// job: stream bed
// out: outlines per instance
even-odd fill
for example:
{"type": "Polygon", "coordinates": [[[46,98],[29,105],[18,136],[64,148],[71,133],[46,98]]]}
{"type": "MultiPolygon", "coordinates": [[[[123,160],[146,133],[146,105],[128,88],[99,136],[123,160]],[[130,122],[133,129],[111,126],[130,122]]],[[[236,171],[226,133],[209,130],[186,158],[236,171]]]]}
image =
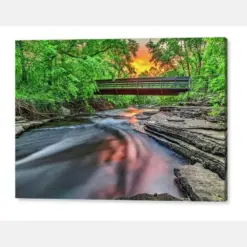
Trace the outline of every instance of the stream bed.
{"type": "Polygon", "coordinates": [[[183,197],[174,180],[174,169],[187,163],[183,158],[171,150],[159,144],[151,138],[133,130],[127,119],[115,119],[111,117],[101,118],[96,115],[90,117],[72,121],[59,121],[47,123],[41,127],[28,131],[24,133],[16,139],[16,198],[63,198],[86,199],[114,199],[123,196],[132,196],[138,194],[145,193],[154,194],[167,193],[175,197],[179,198],[183,197]]]}

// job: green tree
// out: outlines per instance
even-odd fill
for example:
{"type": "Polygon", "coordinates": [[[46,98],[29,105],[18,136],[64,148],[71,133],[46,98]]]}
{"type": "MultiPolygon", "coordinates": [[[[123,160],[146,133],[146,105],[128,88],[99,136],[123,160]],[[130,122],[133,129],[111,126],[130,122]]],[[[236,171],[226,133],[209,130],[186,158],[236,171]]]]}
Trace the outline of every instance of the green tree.
{"type": "Polygon", "coordinates": [[[97,79],[107,78],[126,77],[135,72],[131,65],[132,59],[136,54],[139,45],[134,40],[116,39],[111,40],[51,40],[29,41],[16,41],[16,97],[23,99],[36,101],[50,101],[48,102],[67,101],[77,99],[87,99],[93,96],[94,92],[97,88],[95,81],[97,79]]]}

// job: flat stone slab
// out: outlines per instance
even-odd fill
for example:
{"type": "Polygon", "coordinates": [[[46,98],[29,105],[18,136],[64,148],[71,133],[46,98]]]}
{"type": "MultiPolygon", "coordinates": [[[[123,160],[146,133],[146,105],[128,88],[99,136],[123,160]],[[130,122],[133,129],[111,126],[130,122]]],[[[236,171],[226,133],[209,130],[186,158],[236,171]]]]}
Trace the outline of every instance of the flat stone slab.
{"type": "Polygon", "coordinates": [[[213,123],[203,119],[196,119],[184,118],[176,116],[169,116],[162,112],[160,112],[156,114],[152,116],[151,115],[150,122],[154,121],[156,124],[160,124],[166,127],[174,128],[179,129],[197,129],[214,130],[223,131],[227,129],[225,125],[226,124],[213,123]],[[175,120],[176,121],[171,121],[171,120],[175,120]]]}
{"type": "Polygon", "coordinates": [[[116,199],[119,200],[143,200],[160,201],[182,201],[182,200],[171,195],[167,193],[159,194],[150,195],[152,194],[143,193],[145,194],[140,194],[129,197],[120,197],[116,199]]]}
{"type": "Polygon", "coordinates": [[[185,106],[166,106],[160,107],[160,111],[168,115],[174,115],[185,118],[191,118],[195,119],[202,118],[207,120],[207,121],[216,123],[218,122],[225,123],[226,121],[226,112],[224,112],[224,108],[222,106],[222,114],[219,116],[213,117],[208,114],[212,111],[212,107],[208,106],[201,106],[197,105],[191,106],[187,105],[185,106]]]}
{"type": "Polygon", "coordinates": [[[194,165],[185,165],[178,169],[176,168],[174,169],[174,173],[176,177],[176,181],[179,187],[183,192],[187,196],[193,201],[227,201],[226,194],[226,185],[225,181],[220,178],[217,174],[209,170],[204,168],[199,162],[194,165]]]}
{"type": "Polygon", "coordinates": [[[18,136],[24,132],[25,131],[31,128],[34,128],[42,125],[52,120],[50,119],[42,119],[44,120],[34,121],[20,121],[22,122],[17,121],[15,127],[15,135],[18,136]]]}
{"type": "Polygon", "coordinates": [[[225,156],[226,151],[225,148],[225,139],[226,135],[224,130],[213,130],[209,129],[209,130],[197,128],[191,129],[185,127],[185,128],[180,127],[178,123],[174,124],[173,125],[164,123],[162,124],[153,124],[149,122],[148,121],[145,125],[146,132],[147,131],[151,131],[149,132],[155,131],[161,134],[169,135],[169,136],[182,140],[191,144],[206,152],[210,152],[210,153],[218,155],[225,156]]]}
{"type": "Polygon", "coordinates": [[[218,174],[224,180],[226,176],[226,128],[225,124],[215,123],[210,122],[204,119],[187,119],[176,116],[169,116],[164,113],[160,112],[151,116],[151,118],[144,123],[144,127],[142,128],[139,123],[133,126],[136,130],[145,133],[154,138],[161,143],[171,148],[175,151],[183,155],[193,163],[199,162],[206,168],[218,174]]]}
{"type": "Polygon", "coordinates": [[[17,121],[25,120],[24,117],[20,116],[16,116],[15,119],[17,121]]]}

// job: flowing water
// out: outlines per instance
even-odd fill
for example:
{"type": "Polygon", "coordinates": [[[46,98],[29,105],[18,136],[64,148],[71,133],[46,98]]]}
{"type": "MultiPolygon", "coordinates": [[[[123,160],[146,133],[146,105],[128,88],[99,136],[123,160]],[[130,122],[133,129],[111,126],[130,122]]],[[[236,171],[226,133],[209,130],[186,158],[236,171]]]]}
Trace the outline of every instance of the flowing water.
{"type": "Polygon", "coordinates": [[[131,125],[128,120],[108,118],[106,119],[95,119],[96,123],[90,120],[71,122],[49,123],[41,128],[32,130],[25,133],[16,139],[16,197],[21,198],[67,198],[90,199],[111,199],[123,196],[130,196],[143,193],[168,193],[176,197],[182,197],[174,181],[174,176],[173,172],[174,168],[179,167],[187,162],[172,151],[159,144],[145,135],[132,130],[131,125]]]}

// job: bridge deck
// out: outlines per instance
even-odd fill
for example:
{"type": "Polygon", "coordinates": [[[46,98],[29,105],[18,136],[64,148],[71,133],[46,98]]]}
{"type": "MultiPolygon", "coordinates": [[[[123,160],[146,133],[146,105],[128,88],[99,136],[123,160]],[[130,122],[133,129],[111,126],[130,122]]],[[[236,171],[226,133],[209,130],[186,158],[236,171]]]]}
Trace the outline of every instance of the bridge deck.
{"type": "Polygon", "coordinates": [[[96,82],[98,87],[98,91],[94,94],[111,95],[169,95],[177,95],[181,93],[189,91],[190,87],[190,77],[145,77],[143,78],[128,78],[112,80],[97,80],[96,82]]]}

